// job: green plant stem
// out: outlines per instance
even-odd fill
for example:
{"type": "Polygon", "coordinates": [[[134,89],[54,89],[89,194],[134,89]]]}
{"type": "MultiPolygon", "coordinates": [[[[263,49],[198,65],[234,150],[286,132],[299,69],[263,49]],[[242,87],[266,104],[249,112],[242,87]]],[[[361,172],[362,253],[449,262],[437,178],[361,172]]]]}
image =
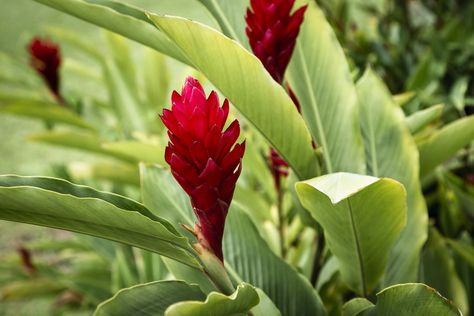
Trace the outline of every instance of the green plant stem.
{"type": "Polygon", "coordinates": [[[311,284],[316,285],[322,266],[323,262],[324,254],[325,240],[324,235],[322,231],[322,228],[319,227],[318,232],[316,238],[316,250],[315,257],[313,265],[313,269],[311,275],[311,284]]]}
{"type": "Polygon", "coordinates": [[[285,222],[286,224],[283,206],[283,191],[280,187],[276,189],[277,193],[277,200],[278,222],[278,228],[280,240],[280,244],[281,254],[282,258],[285,259],[287,254],[287,250],[285,244],[286,235],[285,232],[285,222]]]}

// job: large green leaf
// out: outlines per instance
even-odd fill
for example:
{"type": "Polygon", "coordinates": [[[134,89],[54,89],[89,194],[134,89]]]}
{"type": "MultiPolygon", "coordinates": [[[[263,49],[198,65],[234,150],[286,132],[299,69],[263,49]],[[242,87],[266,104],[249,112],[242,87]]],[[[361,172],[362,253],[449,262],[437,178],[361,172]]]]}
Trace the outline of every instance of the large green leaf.
{"type": "Polygon", "coordinates": [[[358,173],[365,173],[364,153],[359,124],[358,105],[356,90],[350,74],[348,63],[333,31],[320,10],[312,0],[306,11],[305,16],[291,61],[287,71],[287,77],[292,88],[296,94],[301,105],[302,114],[317,144],[322,149],[326,172],[344,171],[358,173]]]}
{"type": "Polygon", "coordinates": [[[142,10],[124,3],[108,0],[34,0],[36,1],[84,20],[134,40],[183,62],[187,63],[187,59],[180,53],[179,49],[151,24],[142,10]]]}
{"type": "Polygon", "coordinates": [[[190,285],[181,281],[158,281],[139,285],[124,289],[115,294],[113,297],[99,305],[95,311],[94,316],[127,316],[131,315],[138,316],[164,316],[167,308],[173,304],[178,302],[192,300],[203,300],[206,298],[205,294],[201,291],[197,285],[190,285]]]}
{"type": "Polygon", "coordinates": [[[66,181],[52,178],[8,176],[0,176],[0,219],[63,229],[117,241],[158,253],[194,267],[201,267],[194,256],[194,252],[187,239],[181,236],[170,223],[156,216],[141,204],[118,195],[97,191],[88,187],[76,185],[66,181]]]}
{"type": "Polygon", "coordinates": [[[437,166],[455,155],[460,149],[469,144],[474,140],[474,117],[470,116],[457,120],[447,125],[432,135],[425,141],[419,144],[420,158],[420,172],[421,178],[425,176],[437,166]]]}
{"type": "Polygon", "coordinates": [[[130,157],[134,157],[138,161],[148,163],[157,163],[163,165],[166,163],[164,159],[164,145],[160,146],[153,144],[145,143],[137,141],[120,141],[118,142],[103,143],[101,147],[106,150],[110,153],[114,153],[130,157]]]}
{"type": "Polygon", "coordinates": [[[322,226],[330,250],[338,260],[343,280],[355,291],[366,296],[373,290],[384,273],[391,247],[398,237],[406,222],[406,193],[402,185],[396,181],[388,178],[379,179],[374,177],[343,173],[336,173],[297,183],[296,188],[301,203],[322,226]]]}
{"type": "Polygon", "coordinates": [[[32,101],[28,102],[24,101],[22,102],[16,102],[0,106],[0,112],[22,116],[42,119],[54,123],[61,123],[88,129],[94,129],[91,125],[86,122],[79,116],[70,110],[65,108],[60,105],[49,102],[32,101]]]}
{"type": "Polygon", "coordinates": [[[368,70],[356,85],[361,109],[361,125],[365,146],[368,173],[376,177],[389,177],[400,182],[405,186],[407,193],[408,218],[406,226],[392,251],[386,275],[384,281],[386,285],[416,281],[419,261],[419,254],[427,236],[427,211],[421,190],[418,174],[418,152],[414,141],[406,124],[403,112],[394,102],[388,90],[383,83],[372,71],[368,70]]]}
{"type": "Polygon", "coordinates": [[[220,0],[197,0],[200,2],[211,12],[219,24],[224,34],[237,41],[245,47],[248,48],[248,41],[245,32],[246,23],[245,20],[246,9],[249,5],[249,0],[236,1],[220,0]]]}
{"type": "Polygon", "coordinates": [[[224,239],[224,258],[236,278],[262,289],[280,310],[282,315],[289,316],[302,316],[307,315],[317,316],[326,314],[320,298],[309,282],[282,259],[275,255],[263,239],[258,230],[242,206],[234,202],[228,214],[224,239]]]}
{"type": "Polygon", "coordinates": [[[167,309],[165,315],[168,316],[199,316],[218,315],[241,316],[246,316],[250,309],[259,303],[259,297],[255,288],[248,284],[241,283],[233,294],[229,296],[215,292],[210,293],[205,302],[193,301],[189,301],[179,302],[172,305],[167,309]]]}
{"type": "Polygon", "coordinates": [[[281,86],[274,81],[258,59],[237,43],[218,32],[199,23],[176,17],[165,17],[151,14],[150,18],[176,45],[196,69],[202,73],[230,100],[249,121],[253,123],[279,152],[301,178],[313,177],[317,172],[318,164],[315,154],[311,146],[311,137],[302,119],[289,97],[281,86]]]}
{"type": "Polygon", "coordinates": [[[423,284],[411,283],[413,284],[402,284],[389,287],[385,289],[377,294],[377,304],[370,308],[366,309],[360,313],[352,315],[369,316],[397,316],[401,315],[426,316],[440,315],[447,316],[457,316],[462,315],[459,310],[455,307],[446,299],[433,289],[423,284]]]}

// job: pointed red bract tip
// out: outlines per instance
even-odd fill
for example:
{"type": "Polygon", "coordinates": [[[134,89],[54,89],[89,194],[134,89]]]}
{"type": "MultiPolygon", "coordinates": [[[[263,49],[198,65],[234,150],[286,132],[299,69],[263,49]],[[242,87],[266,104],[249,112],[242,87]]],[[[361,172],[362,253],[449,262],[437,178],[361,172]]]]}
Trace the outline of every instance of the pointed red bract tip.
{"type": "Polygon", "coordinates": [[[271,75],[277,82],[282,83],[284,74],[294,49],[299,30],[302,23],[307,5],[301,7],[291,14],[294,0],[250,0],[250,6],[247,10],[245,18],[246,22],[246,33],[253,52],[260,60],[271,75]]]}
{"type": "Polygon", "coordinates": [[[229,105],[226,99],[221,107],[217,93],[212,91],[207,98],[204,90],[198,80],[188,76],[180,94],[174,90],[172,97],[172,105],[171,110],[165,109],[160,117],[167,129],[170,140],[165,152],[165,159],[170,166],[173,176],[190,197],[193,208],[198,220],[199,233],[205,240],[204,246],[208,247],[218,257],[223,261],[222,242],[226,215],[232,199],[235,186],[241,170],[242,159],[245,149],[244,143],[236,143],[240,133],[240,125],[236,119],[224,130],[229,111],[229,105]]]}

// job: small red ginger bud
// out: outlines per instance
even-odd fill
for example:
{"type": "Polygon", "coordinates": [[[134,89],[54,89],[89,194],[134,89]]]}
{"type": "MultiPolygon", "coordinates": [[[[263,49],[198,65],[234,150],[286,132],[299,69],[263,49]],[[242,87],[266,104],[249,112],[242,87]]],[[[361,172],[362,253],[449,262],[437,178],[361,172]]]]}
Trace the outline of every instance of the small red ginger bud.
{"type": "Polygon", "coordinates": [[[47,39],[42,39],[38,37],[34,37],[31,41],[28,47],[30,58],[30,64],[43,79],[52,93],[58,100],[62,100],[59,90],[60,89],[59,70],[61,63],[61,58],[59,46],[53,42],[47,39]]]}
{"type": "Polygon", "coordinates": [[[172,110],[164,109],[160,118],[168,129],[169,142],[165,152],[165,159],[170,166],[173,176],[189,196],[198,222],[196,229],[196,235],[200,237],[200,243],[210,249],[223,262],[222,242],[225,220],[233,195],[236,183],[241,171],[242,159],[245,149],[245,142],[235,144],[240,134],[240,125],[236,119],[224,131],[224,127],[229,111],[229,103],[226,99],[221,107],[216,91],[211,92],[207,98],[203,89],[199,82],[195,79],[187,77],[180,96],[175,90],[172,95],[172,110]]]}
{"type": "Polygon", "coordinates": [[[292,14],[291,13],[295,0],[250,0],[250,6],[247,10],[245,19],[247,24],[246,31],[250,45],[254,53],[260,60],[271,75],[277,82],[282,83],[284,73],[294,49],[298,33],[303,20],[305,11],[307,7],[306,5],[298,9],[292,14]]]}

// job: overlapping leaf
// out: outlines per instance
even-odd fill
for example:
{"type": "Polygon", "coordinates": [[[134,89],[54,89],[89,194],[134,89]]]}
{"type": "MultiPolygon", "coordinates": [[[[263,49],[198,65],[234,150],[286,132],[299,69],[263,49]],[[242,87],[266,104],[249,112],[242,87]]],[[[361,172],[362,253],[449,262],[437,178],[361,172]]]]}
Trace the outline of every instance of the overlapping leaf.
{"type": "Polygon", "coordinates": [[[330,250],[338,260],[343,280],[355,291],[362,295],[367,296],[377,285],[385,270],[391,248],[406,223],[406,194],[402,185],[396,181],[386,178],[382,179],[346,173],[336,173],[297,183],[296,188],[301,203],[322,226],[330,250]]]}
{"type": "Polygon", "coordinates": [[[187,239],[181,236],[171,224],[153,214],[141,204],[118,195],[97,191],[88,187],[76,185],[66,181],[52,178],[7,176],[0,176],[0,219],[63,229],[109,239],[117,241],[158,253],[194,267],[201,267],[194,256],[194,252],[187,239]]]}
{"type": "Polygon", "coordinates": [[[372,71],[368,70],[357,84],[357,91],[359,95],[362,133],[364,140],[368,173],[377,177],[390,177],[402,183],[406,187],[408,214],[407,225],[393,249],[389,262],[389,266],[384,281],[386,285],[416,281],[417,277],[420,251],[427,237],[427,211],[421,190],[418,174],[418,152],[414,141],[406,124],[403,112],[394,102],[388,90],[383,83],[372,71]]]}

